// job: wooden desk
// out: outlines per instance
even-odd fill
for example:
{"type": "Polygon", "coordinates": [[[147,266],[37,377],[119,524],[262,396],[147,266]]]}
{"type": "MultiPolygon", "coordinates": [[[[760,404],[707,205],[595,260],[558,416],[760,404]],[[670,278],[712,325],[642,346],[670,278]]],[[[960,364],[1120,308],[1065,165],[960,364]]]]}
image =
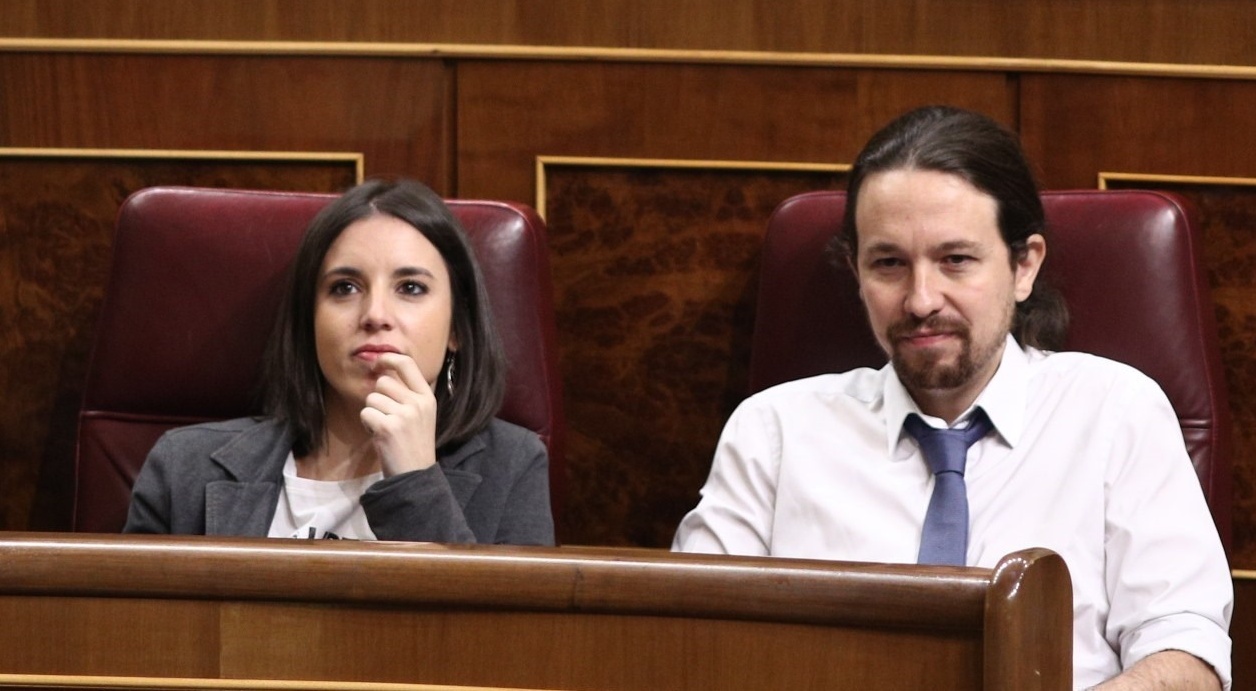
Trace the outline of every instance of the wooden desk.
{"type": "Polygon", "coordinates": [[[661,551],[571,548],[454,547],[422,544],[0,533],[0,686],[51,688],[334,688],[409,689],[446,685],[541,689],[1067,689],[1071,684],[1071,589],[1066,566],[1058,555],[1037,548],[1007,556],[994,570],[669,554],[661,551]]]}

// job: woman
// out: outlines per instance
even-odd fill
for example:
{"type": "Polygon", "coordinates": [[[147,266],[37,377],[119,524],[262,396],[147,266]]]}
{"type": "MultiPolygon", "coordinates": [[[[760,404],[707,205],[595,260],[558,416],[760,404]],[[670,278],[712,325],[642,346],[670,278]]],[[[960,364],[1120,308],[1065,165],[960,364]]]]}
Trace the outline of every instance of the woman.
{"type": "Polygon", "coordinates": [[[481,276],[464,234],[440,198],[419,183],[370,181],[347,192],[314,218],[301,243],[264,363],[265,415],[169,430],[154,446],[134,485],[125,532],[528,544],[554,544],[545,447],[534,433],[494,418],[503,398],[503,361],[481,276]]]}

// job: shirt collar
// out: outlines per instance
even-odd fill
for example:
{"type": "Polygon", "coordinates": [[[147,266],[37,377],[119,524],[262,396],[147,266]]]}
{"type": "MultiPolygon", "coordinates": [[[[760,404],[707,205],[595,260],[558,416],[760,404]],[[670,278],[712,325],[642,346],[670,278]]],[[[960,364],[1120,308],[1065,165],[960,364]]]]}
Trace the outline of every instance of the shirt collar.
{"type": "MultiPolygon", "coordinates": [[[[971,407],[960,416],[957,422],[966,420],[976,407],[983,408],[1000,436],[1014,448],[1024,431],[1028,391],[1029,356],[1009,333],[1006,340],[999,368],[971,407]]],[[[882,367],[887,453],[892,455],[903,434],[903,424],[908,414],[915,413],[927,420],[937,421],[922,413],[893,370],[892,362],[882,367]]]]}

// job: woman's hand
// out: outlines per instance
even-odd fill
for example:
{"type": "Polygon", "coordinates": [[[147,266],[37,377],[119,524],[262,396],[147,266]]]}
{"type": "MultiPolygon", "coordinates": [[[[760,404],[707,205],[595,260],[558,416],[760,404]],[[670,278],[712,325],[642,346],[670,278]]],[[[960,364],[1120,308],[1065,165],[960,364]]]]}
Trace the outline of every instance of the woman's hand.
{"type": "Polygon", "coordinates": [[[409,356],[397,353],[382,353],[374,365],[377,377],[374,391],[367,395],[360,417],[362,422],[372,436],[372,443],[379,457],[382,471],[385,477],[430,467],[436,463],[435,439],[436,435],[437,401],[431,388],[416,362],[409,356]]]}

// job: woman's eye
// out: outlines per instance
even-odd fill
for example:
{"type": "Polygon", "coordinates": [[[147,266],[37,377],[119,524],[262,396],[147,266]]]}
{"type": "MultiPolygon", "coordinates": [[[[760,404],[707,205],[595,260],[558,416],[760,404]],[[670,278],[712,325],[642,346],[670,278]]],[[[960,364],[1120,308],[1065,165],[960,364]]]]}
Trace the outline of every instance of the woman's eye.
{"type": "Polygon", "coordinates": [[[348,295],[356,291],[356,287],[352,282],[345,280],[333,282],[329,288],[329,294],[336,296],[341,296],[348,295]]]}
{"type": "Polygon", "coordinates": [[[399,286],[399,290],[402,294],[415,296],[425,294],[427,290],[426,286],[420,282],[412,281],[406,281],[399,286]]]}

